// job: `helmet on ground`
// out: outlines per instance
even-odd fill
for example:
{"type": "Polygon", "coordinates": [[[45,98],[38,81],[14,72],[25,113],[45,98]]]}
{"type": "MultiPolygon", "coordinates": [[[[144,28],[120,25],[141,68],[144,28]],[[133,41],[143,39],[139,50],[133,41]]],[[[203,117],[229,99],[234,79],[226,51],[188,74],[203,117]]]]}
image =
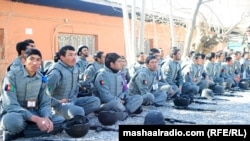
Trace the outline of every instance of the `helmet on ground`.
{"type": "Polygon", "coordinates": [[[173,101],[175,106],[187,107],[190,103],[190,98],[188,96],[182,95],[178,97],[176,97],[173,101]]]}
{"type": "Polygon", "coordinates": [[[248,89],[249,88],[249,84],[248,80],[244,80],[244,79],[239,82],[239,87],[243,89],[248,89]]]}
{"type": "Polygon", "coordinates": [[[162,113],[158,111],[154,110],[150,111],[149,111],[145,117],[144,121],[144,125],[165,125],[165,119],[162,113]]]}
{"type": "Polygon", "coordinates": [[[118,119],[117,118],[117,112],[113,111],[101,111],[98,115],[98,119],[101,124],[106,126],[115,124],[116,123],[118,119]]]}
{"type": "Polygon", "coordinates": [[[78,115],[73,118],[67,121],[63,124],[63,127],[65,131],[68,135],[72,137],[77,138],[85,136],[88,132],[90,127],[89,125],[89,121],[87,117],[85,116],[78,115]]]}
{"type": "Polygon", "coordinates": [[[202,97],[209,99],[212,99],[214,96],[214,94],[212,90],[208,89],[203,89],[201,94],[201,98],[202,97]]]}
{"type": "Polygon", "coordinates": [[[223,86],[217,85],[215,85],[212,90],[214,94],[215,93],[224,93],[224,90],[223,86]]]}

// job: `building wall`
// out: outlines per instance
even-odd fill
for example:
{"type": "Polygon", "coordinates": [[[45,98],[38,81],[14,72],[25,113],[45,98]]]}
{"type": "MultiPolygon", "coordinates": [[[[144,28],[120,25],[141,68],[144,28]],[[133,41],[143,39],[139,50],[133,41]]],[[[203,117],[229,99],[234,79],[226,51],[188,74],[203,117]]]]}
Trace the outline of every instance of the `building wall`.
{"type": "MultiPolygon", "coordinates": [[[[125,51],[125,45],[123,27],[123,19],[120,17],[113,17],[77,11],[41,6],[8,1],[6,0],[0,0],[0,29],[4,30],[3,45],[1,49],[4,49],[4,59],[0,59],[0,65],[1,69],[0,76],[1,79],[8,65],[17,55],[15,48],[17,42],[30,38],[34,40],[38,49],[42,52],[43,58],[45,60],[49,60],[53,58],[53,51],[57,51],[58,49],[57,37],[58,33],[88,34],[97,36],[96,50],[102,50],[106,52],[115,52],[126,56],[125,51]],[[32,34],[28,34],[24,31],[28,28],[32,30],[32,34]]],[[[169,25],[165,24],[161,24],[145,23],[145,38],[152,39],[151,47],[161,47],[164,51],[168,55],[169,49],[172,45],[171,42],[169,25]]],[[[185,29],[181,27],[175,27],[176,35],[176,41],[184,44],[185,34],[185,29]]],[[[138,36],[140,24],[137,20],[137,27],[136,31],[138,36]]]]}

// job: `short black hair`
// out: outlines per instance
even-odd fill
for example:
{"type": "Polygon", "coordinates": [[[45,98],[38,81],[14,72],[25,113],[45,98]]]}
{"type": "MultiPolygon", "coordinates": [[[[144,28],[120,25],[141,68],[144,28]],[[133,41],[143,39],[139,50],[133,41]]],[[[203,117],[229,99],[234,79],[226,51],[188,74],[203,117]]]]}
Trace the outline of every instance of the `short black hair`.
{"type": "Polygon", "coordinates": [[[140,57],[139,56],[144,54],[144,52],[140,52],[136,54],[136,57],[140,57]]]}
{"type": "Polygon", "coordinates": [[[145,63],[148,64],[149,64],[149,62],[153,59],[157,59],[157,57],[153,55],[148,55],[146,58],[146,59],[145,63]]]}
{"type": "Polygon", "coordinates": [[[16,45],[16,50],[18,54],[19,57],[21,55],[21,51],[25,51],[29,45],[27,42],[21,41],[22,42],[18,42],[16,45]]]}
{"type": "Polygon", "coordinates": [[[156,53],[160,53],[160,50],[156,48],[151,48],[149,54],[150,55],[154,55],[156,53]]]}
{"type": "Polygon", "coordinates": [[[173,55],[178,55],[176,54],[180,51],[177,47],[173,47],[170,52],[170,58],[173,58],[173,55]]]}
{"type": "Polygon", "coordinates": [[[228,62],[232,60],[232,57],[229,56],[228,57],[227,56],[225,60],[227,61],[225,62],[228,62]]]}
{"type": "Polygon", "coordinates": [[[215,57],[215,53],[213,52],[211,52],[206,55],[206,59],[211,61],[213,57],[214,59],[215,57]]]}
{"type": "Polygon", "coordinates": [[[104,53],[103,51],[97,51],[93,56],[93,57],[96,62],[98,58],[100,59],[104,53]]]}
{"type": "Polygon", "coordinates": [[[24,57],[26,60],[29,56],[33,55],[37,55],[41,58],[42,58],[42,54],[41,53],[38,49],[34,48],[27,48],[29,49],[25,50],[24,57]]]}
{"type": "Polygon", "coordinates": [[[24,42],[29,43],[35,43],[34,40],[30,39],[26,39],[25,41],[24,39],[24,42]]]}
{"type": "Polygon", "coordinates": [[[65,56],[66,54],[67,49],[68,50],[75,51],[75,48],[74,47],[70,45],[65,45],[67,46],[64,46],[60,49],[58,53],[59,53],[59,56],[65,56]]]}
{"type": "Polygon", "coordinates": [[[121,58],[121,56],[116,53],[107,53],[105,59],[105,66],[109,68],[110,68],[110,63],[112,62],[113,63],[117,61],[117,59],[121,58]]]}

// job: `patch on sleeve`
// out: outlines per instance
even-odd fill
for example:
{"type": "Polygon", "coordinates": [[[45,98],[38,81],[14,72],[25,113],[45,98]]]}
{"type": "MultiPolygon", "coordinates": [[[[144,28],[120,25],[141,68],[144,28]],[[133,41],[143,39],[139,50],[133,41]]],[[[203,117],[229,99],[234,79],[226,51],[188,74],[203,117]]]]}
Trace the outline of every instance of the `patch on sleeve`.
{"type": "Polygon", "coordinates": [[[104,85],[105,84],[105,80],[100,80],[100,85],[104,85]]]}
{"type": "Polygon", "coordinates": [[[4,89],[5,91],[9,91],[13,92],[15,89],[16,88],[12,85],[8,84],[6,84],[4,89]]]}
{"type": "Polygon", "coordinates": [[[147,84],[147,81],[145,80],[143,80],[143,84],[147,84]]]}

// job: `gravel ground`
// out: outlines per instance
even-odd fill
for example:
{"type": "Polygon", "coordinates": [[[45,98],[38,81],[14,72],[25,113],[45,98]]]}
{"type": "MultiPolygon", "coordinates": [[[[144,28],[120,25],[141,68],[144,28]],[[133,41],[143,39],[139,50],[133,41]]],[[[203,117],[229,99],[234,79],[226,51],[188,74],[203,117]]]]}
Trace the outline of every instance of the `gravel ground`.
{"type": "MultiPolygon", "coordinates": [[[[106,126],[111,128],[118,129],[120,125],[142,125],[144,121],[144,117],[149,110],[157,110],[162,112],[165,117],[188,121],[195,122],[196,125],[233,125],[231,124],[239,125],[243,125],[250,124],[250,116],[249,112],[250,106],[250,90],[242,92],[236,92],[232,93],[236,96],[231,97],[227,96],[214,96],[215,100],[194,99],[198,101],[204,102],[203,104],[199,103],[192,103],[189,107],[204,109],[213,110],[211,111],[196,111],[176,109],[173,107],[174,105],[172,101],[168,101],[166,106],[162,107],[155,107],[151,106],[147,107],[144,107],[144,111],[137,117],[130,117],[123,121],[119,121],[113,126],[106,126]]],[[[94,130],[89,130],[88,134],[81,138],[70,138],[64,131],[60,134],[53,136],[48,137],[26,138],[21,138],[17,141],[41,141],[45,140],[50,141],[54,140],[57,141],[114,141],[119,141],[118,132],[114,131],[105,131],[97,132],[94,130]]],[[[97,118],[93,115],[89,115],[91,125],[100,125],[97,118]]],[[[182,123],[174,122],[176,123],[165,122],[168,124],[188,124],[186,123],[182,123]]]]}

